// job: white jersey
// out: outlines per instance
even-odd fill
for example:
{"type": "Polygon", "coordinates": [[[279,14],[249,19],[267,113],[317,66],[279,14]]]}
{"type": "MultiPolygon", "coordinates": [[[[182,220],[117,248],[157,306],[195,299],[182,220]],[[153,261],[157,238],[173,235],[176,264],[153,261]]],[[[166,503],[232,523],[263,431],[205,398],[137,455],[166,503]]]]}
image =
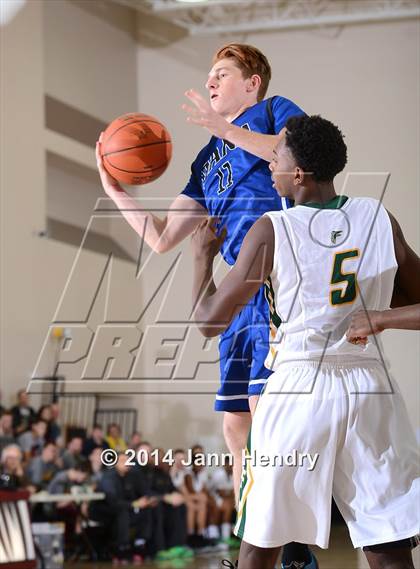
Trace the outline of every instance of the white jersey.
{"type": "Polygon", "coordinates": [[[207,487],[209,479],[209,475],[208,470],[204,469],[197,472],[192,471],[186,474],[190,475],[194,492],[198,493],[204,491],[207,487]]]}
{"type": "Polygon", "coordinates": [[[180,469],[175,469],[172,467],[170,471],[170,474],[172,482],[176,489],[179,490],[183,489],[185,481],[185,477],[186,475],[191,473],[191,469],[188,467],[184,467],[180,469]]]}
{"type": "Polygon", "coordinates": [[[225,468],[219,466],[213,473],[210,479],[209,486],[209,490],[213,493],[217,493],[217,491],[233,491],[233,475],[226,472],[225,468]]]}
{"type": "Polygon", "coordinates": [[[351,314],[364,308],[368,310],[383,310],[389,308],[392,295],[397,264],[395,256],[392,228],[389,216],[384,207],[377,200],[369,198],[349,198],[338,196],[322,207],[317,204],[300,205],[287,210],[267,213],[273,224],[275,239],[273,270],[266,284],[266,292],[271,314],[270,349],[265,365],[270,369],[276,370],[283,361],[314,359],[336,360],[354,362],[361,358],[380,359],[376,338],[370,336],[367,346],[355,345],[348,342],[345,335],[350,322],[351,314]]]}

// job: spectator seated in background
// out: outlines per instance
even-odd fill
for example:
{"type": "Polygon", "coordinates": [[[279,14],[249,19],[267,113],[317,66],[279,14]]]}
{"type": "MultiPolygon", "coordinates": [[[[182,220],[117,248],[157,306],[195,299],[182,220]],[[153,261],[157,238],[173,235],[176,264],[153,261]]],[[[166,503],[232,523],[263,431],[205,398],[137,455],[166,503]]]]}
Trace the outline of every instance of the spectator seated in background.
{"type": "Polygon", "coordinates": [[[91,474],[90,479],[90,484],[96,489],[102,477],[104,471],[104,467],[101,456],[103,448],[99,447],[95,447],[90,454],[88,458],[89,461],[91,474]]]}
{"type": "Polygon", "coordinates": [[[185,481],[185,477],[188,472],[190,472],[190,467],[184,466],[187,459],[185,451],[182,449],[176,449],[173,456],[174,460],[173,464],[170,468],[169,473],[171,477],[172,482],[177,490],[186,496],[185,481]]]}
{"type": "Polygon", "coordinates": [[[109,447],[117,452],[124,452],[127,448],[127,444],[121,436],[121,430],[118,424],[112,423],[108,425],[106,440],[109,447]]]}
{"type": "Polygon", "coordinates": [[[204,466],[204,453],[203,448],[199,445],[195,445],[192,449],[191,453],[193,464],[190,471],[185,475],[185,488],[187,496],[187,501],[194,506],[188,509],[188,544],[194,548],[199,548],[215,544],[219,536],[217,525],[217,507],[208,490],[209,478],[209,474],[206,466],[204,466]]]}
{"type": "Polygon", "coordinates": [[[27,467],[27,475],[32,485],[36,487],[37,490],[46,490],[49,484],[52,480],[59,470],[59,464],[57,463],[58,455],[57,448],[55,444],[51,442],[47,442],[43,448],[40,456],[37,456],[31,459],[27,467]]]}
{"type": "Polygon", "coordinates": [[[174,463],[170,470],[170,475],[173,483],[176,489],[183,494],[187,512],[187,526],[188,538],[187,543],[192,547],[198,547],[206,545],[202,537],[205,531],[207,518],[207,503],[208,499],[206,493],[195,492],[191,493],[187,488],[185,482],[186,475],[191,474],[191,466],[184,466],[187,459],[186,452],[182,449],[177,449],[174,453],[174,463]]]}
{"type": "Polygon", "coordinates": [[[81,464],[71,468],[57,472],[47,487],[47,491],[51,494],[61,494],[74,493],[74,488],[80,487],[88,480],[89,472],[89,467],[87,463],[81,464]]]}
{"type": "Polygon", "coordinates": [[[31,426],[30,430],[23,433],[18,437],[17,442],[24,454],[24,461],[28,462],[32,457],[40,455],[45,443],[45,436],[47,428],[45,421],[39,419],[35,419],[31,426]]]}
{"type": "Polygon", "coordinates": [[[232,537],[232,519],[235,509],[235,502],[232,467],[228,462],[223,467],[217,468],[213,473],[210,480],[209,487],[210,492],[214,499],[218,510],[218,518],[217,522],[219,526],[222,540],[230,546],[238,546],[239,540],[232,537]]]}
{"type": "Polygon", "coordinates": [[[27,490],[32,493],[35,492],[35,487],[31,485],[29,480],[26,475],[24,470],[22,456],[22,452],[19,446],[15,444],[12,444],[5,447],[1,453],[0,476],[0,488],[21,489],[27,490]]]}
{"type": "Polygon", "coordinates": [[[162,449],[158,449],[158,464],[154,467],[155,459],[153,459],[153,470],[152,485],[151,489],[154,495],[158,496],[162,503],[163,510],[164,532],[165,544],[166,552],[161,553],[160,558],[165,559],[170,559],[176,557],[190,557],[193,555],[190,549],[186,547],[187,541],[187,510],[184,496],[173,484],[170,474],[170,465],[165,458],[165,453],[162,449]]]}
{"type": "MultiPolygon", "coordinates": [[[[69,550],[74,546],[78,536],[81,532],[81,513],[83,504],[79,505],[75,502],[69,501],[58,502],[53,505],[48,504],[49,508],[44,507],[44,512],[48,512],[48,516],[51,521],[63,521],[65,524],[65,540],[66,546],[69,550]]],[[[89,468],[88,464],[80,464],[75,467],[57,473],[48,485],[47,490],[50,494],[75,494],[80,489],[81,493],[86,490],[82,486],[87,482],[89,474],[89,468]]]]}
{"type": "Polygon", "coordinates": [[[105,440],[103,430],[101,425],[95,424],[92,429],[90,437],[86,438],[83,444],[82,454],[87,458],[91,455],[92,451],[96,448],[100,448],[102,450],[109,448],[107,443],[105,440]]]}
{"type": "Polygon", "coordinates": [[[82,455],[83,440],[82,437],[76,435],[71,438],[68,442],[64,451],[61,456],[62,468],[65,470],[75,468],[80,465],[87,462],[86,457],[82,455]]]}
{"type": "MultiPolygon", "coordinates": [[[[146,488],[148,494],[158,499],[162,515],[163,522],[161,551],[156,555],[159,560],[168,560],[176,558],[187,558],[193,555],[192,551],[186,545],[187,529],[185,500],[183,495],[174,487],[169,473],[170,465],[164,459],[163,450],[155,449],[152,454],[152,446],[147,442],[142,442],[137,451],[139,460],[130,473],[133,479],[133,485],[140,483],[146,488]]],[[[155,521],[158,525],[160,520],[155,521]]]]}
{"type": "Polygon", "coordinates": [[[97,487],[97,491],[105,493],[105,500],[101,502],[91,502],[89,506],[89,516],[92,520],[100,522],[111,530],[116,561],[129,559],[134,551],[133,562],[141,561],[141,553],[147,553],[153,556],[163,548],[163,526],[162,511],[157,499],[148,495],[149,489],[144,479],[140,476],[133,475],[134,469],[127,465],[128,458],[124,453],[120,453],[115,467],[105,469],[97,487]],[[130,527],[134,533],[134,539],[130,541],[130,527]]]}
{"type": "Polygon", "coordinates": [[[128,448],[137,451],[142,442],[142,433],[138,432],[139,431],[134,431],[132,434],[128,443],[128,448]]]}
{"type": "Polygon", "coordinates": [[[156,448],[152,455],[152,446],[147,442],[143,442],[138,449],[139,464],[134,467],[131,473],[134,487],[138,481],[142,481],[143,486],[147,488],[147,492],[158,499],[162,510],[163,528],[163,535],[162,550],[157,554],[157,558],[162,560],[180,557],[188,557],[192,555],[191,551],[186,546],[187,529],[186,524],[186,510],[183,495],[177,491],[173,484],[169,474],[170,465],[163,461],[164,453],[156,448]]]}
{"type": "Polygon", "coordinates": [[[25,389],[20,389],[17,394],[17,405],[13,406],[11,410],[13,418],[13,427],[15,436],[17,437],[29,429],[33,420],[34,420],[36,415],[34,410],[29,404],[29,397],[25,389]]]}
{"type": "MultiPolygon", "coordinates": [[[[58,449],[54,443],[47,442],[44,447],[40,456],[33,457],[29,462],[26,471],[27,476],[31,483],[37,491],[46,491],[49,484],[59,470],[58,457],[58,449]]],[[[32,505],[31,512],[32,521],[40,522],[47,521],[51,516],[52,506],[41,503],[32,505]]]]}
{"type": "Polygon", "coordinates": [[[61,429],[55,421],[53,413],[52,405],[44,405],[38,410],[37,418],[42,420],[46,422],[47,428],[45,438],[46,441],[55,443],[59,437],[61,433],[61,429]]]}
{"type": "Polygon", "coordinates": [[[4,411],[0,418],[0,454],[4,447],[8,446],[8,445],[16,443],[14,435],[12,423],[13,421],[12,415],[10,411],[4,411]]]}

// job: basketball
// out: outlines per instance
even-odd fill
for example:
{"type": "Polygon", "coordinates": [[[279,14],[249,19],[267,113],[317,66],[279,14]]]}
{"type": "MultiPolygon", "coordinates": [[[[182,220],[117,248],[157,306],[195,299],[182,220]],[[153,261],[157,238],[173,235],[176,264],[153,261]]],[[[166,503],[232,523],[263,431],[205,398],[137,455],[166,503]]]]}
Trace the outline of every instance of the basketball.
{"type": "Polygon", "coordinates": [[[168,166],[172,153],[172,144],[168,129],[156,118],[145,114],[137,113],[129,113],[117,118],[109,124],[104,133],[101,148],[104,165],[109,174],[124,184],[133,185],[139,185],[149,183],[161,176],[168,166]]]}

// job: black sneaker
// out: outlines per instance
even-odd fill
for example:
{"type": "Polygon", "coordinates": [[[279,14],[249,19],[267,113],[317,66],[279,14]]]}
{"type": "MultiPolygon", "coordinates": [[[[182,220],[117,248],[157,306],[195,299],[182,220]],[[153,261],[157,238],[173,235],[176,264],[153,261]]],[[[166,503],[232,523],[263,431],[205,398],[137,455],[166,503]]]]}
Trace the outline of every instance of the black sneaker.
{"type": "Polygon", "coordinates": [[[193,534],[187,537],[187,545],[193,549],[201,549],[213,544],[213,540],[210,540],[199,534],[193,534]]]}
{"type": "Polygon", "coordinates": [[[217,546],[217,540],[206,538],[200,535],[197,536],[196,545],[196,549],[200,550],[200,552],[209,552],[214,550],[217,546]]]}
{"type": "Polygon", "coordinates": [[[319,569],[318,563],[316,558],[312,552],[310,551],[311,558],[309,562],[309,563],[293,561],[290,564],[286,565],[282,563],[281,565],[281,569],[319,569]]]}
{"type": "Polygon", "coordinates": [[[200,537],[200,536],[196,534],[192,534],[188,536],[187,540],[187,544],[190,548],[195,549],[198,547],[199,547],[200,537]]]}
{"type": "Polygon", "coordinates": [[[230,560],[226,559],[223,559],[222,562],[222,567],[225,567],[229,569],[237,569],[238,567],[238,561],[237,559],[234,565],[230,560]]]}

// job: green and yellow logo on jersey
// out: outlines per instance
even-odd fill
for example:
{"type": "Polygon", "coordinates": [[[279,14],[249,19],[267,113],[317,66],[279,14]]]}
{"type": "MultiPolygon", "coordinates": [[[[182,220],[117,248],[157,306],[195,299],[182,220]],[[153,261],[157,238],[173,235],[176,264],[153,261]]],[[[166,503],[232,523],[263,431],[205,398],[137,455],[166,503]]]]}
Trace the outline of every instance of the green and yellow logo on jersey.
{"type": "Polygon", "coordinates": [[[342,230],[337,230],[339,231],[332,231],[331,234],[331,240],[332,244],[336,244],[337,238],[341,236],[343,232],[342,230]]]}

